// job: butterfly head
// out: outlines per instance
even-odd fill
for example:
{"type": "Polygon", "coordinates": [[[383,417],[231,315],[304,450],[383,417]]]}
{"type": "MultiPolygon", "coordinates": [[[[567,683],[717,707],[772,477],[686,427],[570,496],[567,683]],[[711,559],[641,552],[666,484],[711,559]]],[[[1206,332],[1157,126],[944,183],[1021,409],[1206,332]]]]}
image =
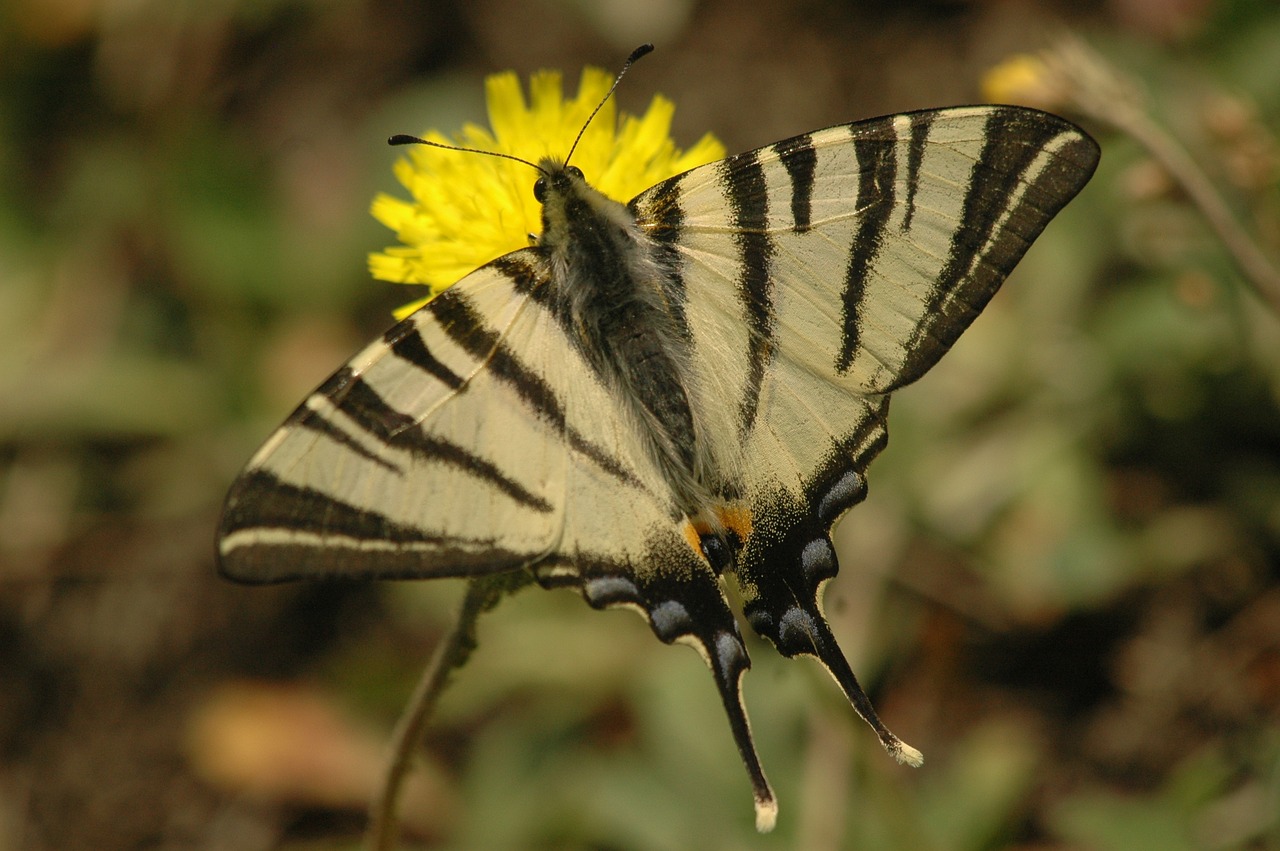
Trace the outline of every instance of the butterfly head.
{"type": "Polygon", "coordinates": [[[599,264],[630,254],[633,244],[640,239],[634,217],[622,204],[604,195],[589,184],[583,172],[576,166],[548,158],[538,162],[540,175],[533,184],[534,197],[542,206],[542,232],[538,244],[550,253],[554,260],[564,261],[571,269],[576,261],[599,264]]]}
{"type": "Polygon", "coordinates": [[[566,192],[575,181],[585,183],[585,177],[582,171],[575,166],[567,165],[554,160],[546,159],[541,162],[538,167],[542,174],[535,182],[533,186],[533,193],[536,200],[541,204],[545,205],[547,201],[549,192],[554,191],[566,192]]]}

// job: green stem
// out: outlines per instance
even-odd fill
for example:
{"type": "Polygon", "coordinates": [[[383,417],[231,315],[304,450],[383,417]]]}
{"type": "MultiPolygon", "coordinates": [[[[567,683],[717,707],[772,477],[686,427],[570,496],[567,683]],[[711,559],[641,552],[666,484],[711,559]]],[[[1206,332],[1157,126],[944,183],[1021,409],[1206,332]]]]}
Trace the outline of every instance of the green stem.
{"type": "Polygon", "coordinates": [[[366,846],[371,851],[393,851],[398,841],[398,804],[403,785],[414,759],[420,753],[428,722],[451,674],[465,663],[476,646],[476,625],[480,614],[492,608],[504,596],[531,581],[532,577],[526,571],[470,579],[453,626],[434,651],[393,733],[390,759],[378,794],[371,804],[366,846]]]}

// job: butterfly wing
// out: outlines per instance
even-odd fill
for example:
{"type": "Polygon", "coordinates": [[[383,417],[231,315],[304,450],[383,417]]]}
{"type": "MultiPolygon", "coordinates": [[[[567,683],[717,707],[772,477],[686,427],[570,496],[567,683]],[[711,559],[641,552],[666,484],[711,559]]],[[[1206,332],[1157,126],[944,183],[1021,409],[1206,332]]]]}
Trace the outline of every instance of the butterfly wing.
{"type": "MultiPolygon", "coordinates": [[[[218,540],[221,572],[241,582],[272,582],[322,576],[397,578],[472,576],[529,567],[544,587],[575,587],[596,608],[622,606],[639,610],[662,641],[691,643],[711,666],[738,743],[750,741],[738,684],[749,663],[738,626],[697,538],[619,404],[568,338],[553,309],[555,286],[541,255],[531,248],[507,255],[473,273],[387,332],[312,393],[255,455],[229,492],[218,540]]],[[[773,799],[753,749],[743,750],[765,821],[772,819],[773,799]]]]}
{"type": "Polygon", "coordinates": [[[564,525],[568,426],[544,378],[553,352],[544,344],[546,317],[514,279],[490,264],[398,324],[356,356],[312,394],[267,441],[233,485],[226,502],[218,543],[221,572],[238,581],[265,582],[324,576],[388,578],[473,575],[513,569],[532,563],[558,547],[564,525]]]}
{"type": "Polygon", "coordinates": [[[662,248],[673,271],[671,290],[692,340],[700,407],[721,420],[712,433],[743,448],[736,468],[727,470],[724,491],[745,498],[751,520],[735,565],[748,620],[786,655],[814,654],[823,662],[894,755],[908,762],[920,758],[880,725],[820,612],[818,589],[838,569],[829,533],[834,522],[865,495],[865,467],[884,445],[888,392],[917,379],[939,359],[981,310],[1044,226],[1087,183],[1099,156],[1096,144],[1070,123],[1037,111],[1007,107],[973,107],[898,115],[817,131],[712,164],[661,183],[632,201],[632,210],[662,248]]]}

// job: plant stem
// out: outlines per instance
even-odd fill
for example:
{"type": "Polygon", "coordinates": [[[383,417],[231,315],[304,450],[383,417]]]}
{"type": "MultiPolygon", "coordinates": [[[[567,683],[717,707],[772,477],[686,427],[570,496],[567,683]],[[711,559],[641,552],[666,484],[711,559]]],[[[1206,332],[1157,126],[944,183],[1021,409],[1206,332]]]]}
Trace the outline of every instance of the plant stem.
{"type": "Polygon", "coordinates": [[[453,626],[434,651],[392,735],[391,754],[379,792],[371,804],[366,846],[371,851],[393,851],[399,838],[397,813],[400,793],[413,761],[420,752],[429,719],[453,671],[465,664],[476,645],[476,625],[480,614],[492,608],[504,596],[530,582],[532,578],[525,570],[514,573],[474,578],[469,581],[453,626]]]}
{"type": "Polygon", "coordinates": [[[1237,265],[1244,279],[1273,312],[1280,315],[1280,272],[1237,218],[1210,179],[1194,161],[1185,148],[1151,118],[1139,85],[1078,39],[1065,39],[1045,55],[1046,62],[1065,84],[1073,105],[1079,111],[1128,135],[1144,147],[1182,189],[1201,213],[1237,265]]]}
{"type": "Polygon", "coordinates": [[[1256,292],[1276,313],[1280,315],[1280,274],[1236,218],[1211,181],[1179,143],[1146,116],[1140,114],[1127,116],[1115,125],[1144,146],[1148,151],[1178,183],[1199,210],[1235,261],[1245,280],[1252,283],[1256,292]]]}

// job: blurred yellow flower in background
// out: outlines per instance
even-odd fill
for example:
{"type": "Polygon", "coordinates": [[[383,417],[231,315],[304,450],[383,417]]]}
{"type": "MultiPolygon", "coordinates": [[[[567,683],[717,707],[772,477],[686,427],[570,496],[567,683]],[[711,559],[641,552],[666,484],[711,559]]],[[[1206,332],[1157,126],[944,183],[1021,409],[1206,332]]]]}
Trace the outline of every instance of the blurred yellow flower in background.
{"type": "Polygon", "coordinates": [[[985,101],[993,103],[1026,105],[1050,111],[1064,108],[1067,98],[1060,75],[1041,55],[1024,54],[1012,55],[988,70],[981,79],[980,86],[985,101]]]}

